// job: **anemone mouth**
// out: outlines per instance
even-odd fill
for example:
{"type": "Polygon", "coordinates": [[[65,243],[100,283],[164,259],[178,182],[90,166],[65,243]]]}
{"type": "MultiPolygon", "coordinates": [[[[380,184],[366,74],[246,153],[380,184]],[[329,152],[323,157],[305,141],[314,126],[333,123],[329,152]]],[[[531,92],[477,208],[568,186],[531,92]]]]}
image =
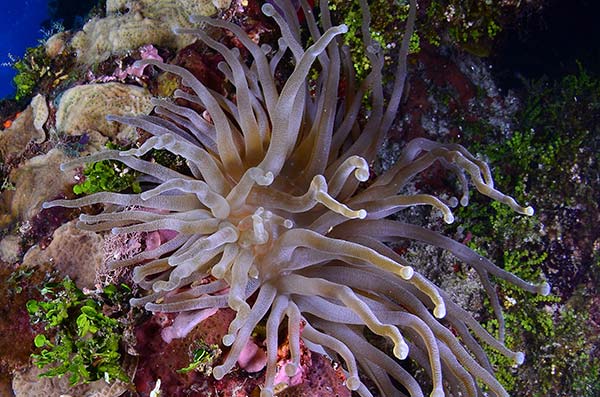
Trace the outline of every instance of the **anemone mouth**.
{"type": "MultiPolygon", "coordinates": [[[[152,249],[110,264],[114,267],[135,266],[133,278],[147,295],[133,299],[131,303],[155,312],[195,313],[229,307],[237,313],[222,341],[230,352],[212,372],[220,380],[232,369],[258,324],[265,324],[267,361],[262,397],[272,396],[278,366],[277,353],[282,328],[286,330],[291,348],[287,373],[300,366],[300,340],[314,352],[327,352],[343,362],[347,387],[363,397],[372,395],[359,378],[359,367],[372,378],[383,395],[395,395],[399,392],[392,379],[413,395],[423,395],[417,381],[383,351],[366,341],[364,329],[391,342],[394,357],[414,360],[432,378],[432,396],[444,395],[443,376],[452,392],[476,396],[480,381],[499,397],[507,394],[494,376],[479,340],[519,362],[524,358],[504,346],[388,245],[404,239],[416,239],[448,251],[477,270],[502,329],[503,323],[499,302],[489,276],[499,277],[531,292],[546,292],[549,288],[530,284],[501,269],[463,245],[422,227],[389,220],[387,216],[414,205],[428,205],[441,212],[445,222],[454,222],[451,207],[468,204],[468,178],[480,192],[528,216],[533,211],[494,188],[489,168],[460,145],[446,145],[419,138],[408,143],[395,166],[370,180],[369,167],[398,110],[406,72],[406,59],[417,5],[411,0],[392,93],[385,99],[382,87],[383,53],[368,36],[362,39],[372,68],[365,79],[357,83],[348,53],[337,40],[348,28],[332,24],[325,6],[318,22],[310,12],[304,12],[313,44],[305,48],[294,8],[285,0],[277,7],[266,4],[262,11],[276,21],[280,31],[279,47],[269,53],[251,40],[239,26],[220,20],[195,16],[194,21],[229,31],[247,50],[249,60],[198,29],[179,29],[177,33],[190,33],[224,57],[219,69],[235,88],[235,100],[210,90],[187,69],[153,59],[138,62],[178,76],[184,89],[175,90],[174,97],[195,104],[190,108],[170,100],[156,99],[154,116],[110,116],[111,120],[139,128],[152,135],[141,146],[125,151],[108,150],[65,164],[63,169],[107,159],[118,160],[145,176],[141,194],[97,193],[82,198],[44,203],[44,208],[55,206],[78,207],[94,204],[107,204],[103,214],[82,216],[78,225],[89,230],[122,234],[169,230],[174,236],[152,249]],[[436,162],[457,175],[462,185],[462,196],[446,201],[428,194],[399,194],[412,178],[436,162]],[[142,158],[153,149],[165,149],[186,159],[190,174],[183,174],[142,158]],[[285,57],[294,67],[282,85],[275,78],[285,57]],[[370,103],[370,117],[364,121],[358,115],[366,97],[370,103]],[[320,74],[309,88],[307,78],[315,63],[320,74]],[[459,335],[452,334],[441,318],[459,335]]],[[[361,1],[364,32],[368,32],[369,16],[366,1],[361,1]]],[[[168,335],[181,335],[181,330],[169,330],[168,335]]]]}

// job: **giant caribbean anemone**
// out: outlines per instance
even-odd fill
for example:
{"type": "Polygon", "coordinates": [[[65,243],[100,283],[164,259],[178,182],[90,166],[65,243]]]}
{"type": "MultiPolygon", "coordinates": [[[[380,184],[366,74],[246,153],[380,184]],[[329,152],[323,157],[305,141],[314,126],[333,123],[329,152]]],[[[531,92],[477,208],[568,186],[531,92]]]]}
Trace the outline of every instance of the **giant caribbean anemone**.
{"type": "Polygon", "coordinates": [[[43,207],[105,205],[102,214],[80,216],[80,228],[117,234],[171,230],[175,236],[154,249],[109,264],[114,268],[134,265],[133,280],[148,293],[131,302],[153,312],[171,312],[188,319],[206,309],[231,308],[237,313],[222,341],[230,350],[212,372],[218,380],[232,369],[258,323],[266,324],[267,365],[262,397],[273,396],[277,369],[277,348],[286,332],[291,352],[284,373],[293,377],[299,366],[301,342],[314,352],[324,353],[341,362],[346,373],[346,386],[363,397],[372,395],[359,376],[359,371],[371,379],[383,396],[423,396],[420,384],[400,364],[409,357],[431,378],[433,397],[449,394],[468,396],[508,395],[496,379],[482,345],[488,345],[520,363],[524,354],[511,351],[487,332],[472,317],[388,245],[402,239],[415,239],[449,251],[476,270],[502,325],[502,314],[491,276],[504,279],[528,291],[548,294],[548,284],[533,285],[505,272],[464,245],[422,227],[389,219],[390,215],[413,205],[429,205],[442,212],[445,222],[453,222],[451,209],[459,200],[444,200],[428,194],[400,194],[409,181],[436,162],[457,176],[462,185],[461,205],[468,204],[468,179],[482,193],[509,206],[518,213],[531,215],[533,211],[495,189],[489,168],[461,146],[416,139],[408,143],[398,161],[384,173],[369,181],[369,168],[399,109],[407,68],[406,59],[416,14],[416,0],[411,1],[390,95],[385,98],[382,80],[383,50],[370,38],[367,0],[361,0],[363,42],[371,67],[363,81],[357,81],[347,49],[341,43],[346,26],[332,26],[326,0],[321,1],[318,21],[305,0],[301,2],[307,26],[301,28],[295,8],[288,0],[261,9],[279,25],[278,49],[254,43],[240,27],[222,20],[196,17],[198,23],[231,32],[247,50],[248,57],[210,37],[201,29],[179,29],[176,33],[191,33],[225,59],[218,68],[235,88],[235,96],[225,96],[208,88],[184,68],[154,60],[141,60],[139,66],[150,65],[179,77],[186,90],[176,90],[174,96],[194,105],[194,109],[169,99],[155,99],[155,116],[113,116],[109,119],[142,129],[152,135],[140,147],[125,151],[108,150],[64,164],[63,169],[107,159],[118,160],[142,174],[140,194],[98,193],[72,200],[54,200],[43,207]],[[141,158],[152,149],[165,149],[188,160],[189,176],[141,158]],[[368,341],[366,330],[391,342],[394,358],[368,341]],[[306,28],[312,44],[306,48],[300,31],[306,28]],[[276,75],[287,75],[283,83],[276,75]]]}

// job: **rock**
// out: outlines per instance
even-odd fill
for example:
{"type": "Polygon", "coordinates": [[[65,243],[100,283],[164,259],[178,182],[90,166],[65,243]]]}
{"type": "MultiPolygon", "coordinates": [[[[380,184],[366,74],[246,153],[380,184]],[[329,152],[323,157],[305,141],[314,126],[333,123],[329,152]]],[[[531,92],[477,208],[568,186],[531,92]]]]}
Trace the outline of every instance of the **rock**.
{"type": "Polygon", "coordinates": [[[0,193],[0,229],[4,229],[9,227],[8,226],[15,220],[11,211],[12,202],[12,198],[14,195],[14,190],[5,190],[0,193]]]}
{"type": "Polygon", "coordinates": [[[10,182],[15,186],[15,190],[12,194],[12,202],[10,206],[10,215],[12,220],[18,219],[25,220],[30,219],[40,211],[42,203],[57,197],[65,191],[68,187],[74,183],[74,179],[75,171],[70,171],[64,172],[59,169],[60,164],[69,160],[61,149],[53,149],[46,154],[37,156],[26,161],[17,168],[12,170],[9,176],[10,182]]]}
{"type": "Polygon", "coordinates": [[[0,241],[0,260],[9,263],[13,263],[17,262],[21,252],[20,243],[20,238],[14,235],[8,235],[1,240],[0,241]]]}
{"type": "Polygon", "coordinates": [[[0,396],[13,397],[11,382],[11,378],[6,374],[0,372],[0,396]]]}
{"type": "Polygon", "coordinates": [[[47,104],[46,99],[42,94],[38,94],[31,100],[31,105],[33,116],[33,125],[39,136],[40,136],[39,140],[43,141],[44,136],[44,132],[43,127],[47,120],[49,115],[49,110],[47,104]]]}
{"type": "Polygon", "coordinates": [[[42,127],[48,117],[48,109],[45,98],[39,94],[33,99],[30,105],[20,113],[8,128],[0,132],[0,157],[6,160],[11,156],[18,157],[24,152],[29,142],[42,143],[45,139],[45,134],[42,127]]]}
{"type": "Polygon", "coordinates": [[[103,248],[104,240],[102,236],[96,233],[79,229],[75,225],[77,221],[72,221],[59,227],[53,234],[52,241],[44,251],[38,246],[33,247],[24,255],[23,264],[29,268],[46,263],[51,263],[53,268],[59,271],[61,276],[68,276],[75,281],[76,285],[80,288],[94,289],[97,270],[102,266],[104,253],[103,248]]]}
{"type": "Polygon", "coordinates": [[[175,35],[172,30],[177,27],[195,27],[189,20],[190,15],[212,15],[217,11],[217,7],[223,9],[229,6],[230,0],[211,1],[207,0],[140,0],[136,1],[124,0],[108,0],[106,6],[106,17],[91,19],[73,38],[70,44],[77,52],[79,62],[89,65],[104,61],[111,55],[124,53],[128,50],[136,49],[146,44],[151,44],[178,49],[185,47],[195,41],[195,37],[191,35],[175,35]]]}
{"type": "Polygon", "coordinates": [[[83,384],[72,387],[68,386],[68,376],[47,378],[45,377],[40,378],[39,374],[45,371],[36,367],[32,367],[24,372],[15,374],[12,383],[13,390],[15,397],[30,397],[34,396],[63,397],[117,397],[123,394],[127,389],[126,385],[118,381],[108,385],[104,380],[100,380],[86,384],[83,384]]]}
{"type": "Polygon", "coordinates": [[[47,39],[44,45],[45,46],[46,54],[51,59],[56,57],[64,51],[66,47],[66,41],[67,33],[63,31],[64,32],[59,32],[53,35],[47,39]]]}
{"type": "Polygon", "coordinates": [[[79,135],[95,131],[109,138],[133,136],[135,132],[133,128],[116,122],[110,122],[106,120],[106,115],[132,115],[149,114],[154,106],[150,103],[151,95],[147,90],[137,86],[111,82],[112,83],[81,85],[73,87],[64,92],[61,96],[56,115],[56,128],[58,132],[65,133],[69,135],[79,135]]]}
{"type": "Polygon", "coordinates": [[[83,29],[74,36],[70,44],[76,51],[79,63],[90,65],[104,61],[113,54],[122,54],[126,51],[151,43],[158,46],[171,47],[175,46],[175,38],[173,33],[169,31],[168,27],[162,25],[156,21],[137,14],[135,16],[129,15],[117,15],[99,19],[93,19],[86,24],[83,29]]]}

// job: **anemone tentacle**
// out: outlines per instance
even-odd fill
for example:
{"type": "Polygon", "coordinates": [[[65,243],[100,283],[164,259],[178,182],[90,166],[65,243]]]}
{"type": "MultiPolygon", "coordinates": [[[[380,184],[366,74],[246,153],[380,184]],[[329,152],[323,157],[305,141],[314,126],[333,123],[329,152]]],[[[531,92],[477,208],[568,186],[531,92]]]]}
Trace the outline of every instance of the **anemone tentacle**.
{"type": "Polygon", "coordinates": [[[408,45],[414,29],[417,4],[412,0],[398,54],[395,78],[387,98],[382,84],[384,52],[370,37],[368,1],[360,0],[362,15],[362,41],[372,68],[361,82],[355,76],[348,52],[340,42],[347,26],[332,24],[325,0],[321,1],[321,15],[318,21],[306,1],[301,1],[312,46],[306,48],[296,10],[289,0],[263,5],[263,14],[273,18],[281,34],[275,50],[253,42],[240,27],[222,20],[198,16],[191,19],[230,32],[247,51],[231,49],[199,29],[178,29],[177,34],[192,34],[224,58],[218,68],[236,89],[230,97],[211,90],[187,69],[157,60],[138,61],[180,78],[182,87],[169,99],[154,99],[155,114],[146,116],[112,116],[108,119],[139,128],[152,135],[142,145],[126,151],[104,151],[62,166],[66,169],[101,160],[118,160],[144,175],[141,194],[99,192],[82,198],[44,203],[44,208],[57,206],[78,207],[106,203],[104,213],[80,216],[79,227],[118,234],[170,230],[175,236],[149,251],[110,263],[112,267],[134,266],[133,279],[146,293],[130,302],[154,312],[174,312],[182,316],[166,333],[169,339],[185,336],[184,319],[198,317],[203,309],[230,308],[236,312],[223,341],[229,352],[212,372],[218,380],[231,371],[257,325],[266,322],[267,365],[262,397],[274,396],[280,331],[286,330],[291,352],[284,373],[291,378],[299,367],[302,346],[340,359],[346,373],[346,386],[363,397],[372,395],[359,376],[359,370],[370,377],[383,395],[400,395],[399,384],[414,397],[424,395],[420,385],[397,361],[365,338],[365,329],[392,342],[394,356],[415,361],[431,379],[431,397],[440,397],[450,391],[478,397],[481,383],[495,396],[506,396],[485,355],[484,344],[521,363],[524,355],[509,350],[388,244],[403,239],[415,239],[448,251],[474,268],[490,298],[502,332],[502,314],[491,276],[503,279],[530,292],[548,294],[548,284],[531,284],[501,269],[463,245],[425,228],[385,218],[414,205],[428,205],[440,211],[448,224],[455,221],[451,210],[460,199],[444,200],[429,194],[405,194],[403,188],[421,172],[437,163],[458,176],[462,186],[461,205],[468,205],[469,180],[483,194],[526,216],[534,212],[495,188],[489,167],[459,145],[438,143],[420,138],[409,142],[394,167],[369,180],[369,166],[398,113],[407,73],[408,45]],[[144,159],[152,149],[165,149],[186,159],[190,172],[181,173],[144,159]],[[369,102],[368,119],[361,118],[363,102],[369,102]],[[192,103],[194,108],[180,104],[179,98],[192,103]]]}

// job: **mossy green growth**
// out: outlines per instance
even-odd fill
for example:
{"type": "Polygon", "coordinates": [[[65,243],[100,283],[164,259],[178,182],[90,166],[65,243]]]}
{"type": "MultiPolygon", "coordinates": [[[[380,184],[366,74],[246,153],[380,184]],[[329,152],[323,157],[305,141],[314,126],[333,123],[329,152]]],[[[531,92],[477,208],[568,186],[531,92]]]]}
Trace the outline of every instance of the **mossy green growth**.
{"type": "Polygon", "coordinates": [[[18,74],[13,79],[16,89],[15,99],[18,101],[31,96],[39,81],[50,69],[50,60],[46,54],[45,48],[42,44],[36,47],[32,47],[27,49],[23,58],[13,63],[13,67],[17,70],[18,74]]]}
{"type": "Polygon", "coordinates": [[[189,365],[176,371],[177,373],[185,374],[194,371],[202,373],[208,376],[212,374],[212,366],[215,360],[221,356],[221,351],[218,345],[208,345],[201,341],[197,341],[191,350],[190,355],[190,361],[189,365]]]}
{"type": "Polygon", "coordinates": [[[178,172],[184,174],[190,175],[192,173],[187,165],[187,161],[182,155],[177,155],[165,149],[152,149],[147,155],[142,158],[153,161],[168,168],[178,172]]]}
{"type": "Polygon", "coordinates": [[[119,293],[128,293],[130,289],[126,286],[108,288],[103,298],[93,298],[84,294],[71,279],[67,278],[61,282],[46,284],[41,291],[44,300],[31,300],[27,302],[27,309],[33,324],[42,323],[46,332],[36,335],[33,342],[40,352],[32,355],[35,365],[40,368],[49,367],[47,371],[42,373],[40,377],[61,377],[67,374],[71,386],[103,379],[110,382],[117,380],[129,382],[129,378],[121,366],[121,355],[119,347],[123,332],[123,325],[103,312],[103,304],[117,304],[111,298],[117,297],[119,293]]]}
{"type": "Polygon", "coordinates": [[[8,165],[7,167],[1,159],[0,162],[0,193],[6,190],[15,190],[16,188],[14,184],[10,182],[8,174],[8,165]]]}
{"type": "MultiPolygon", "coordinates": [[[[588,327],[590,303],[584,296],[585,292],[579,290],[571,300],[564,305],[559,305],[559,297],[554,297],[555,303],[544,305],[541,311],[532,305],[541,300],[536,296],[525,302],[518,301],[504,313],[507,331],[506,344],[517,349],[526,347],[529,354],[524,367],[515,367],[512,361],[493,351],[488,352],[492,364],[496,371],[496,376],[512,396],[540,397],[566,395],[586,397],[595,397],[600,395],[600,359],[593,353],[600,339],[596,332],[588,327]]],[[[487,326],[493,331],[494,323],[488,321],[487,326]]],[[[550,297],[540,298],[545,300],[550,297]]]]}
{"type": "MultiPolygon", "coordinates": [[[[539,220],[535,217],[517,215],[507,206],[497,202],[485,203],[474,201],[467,207],[460,208],[456,212],[462,226],[474,236],[467,245],[484,256],[490,258],[503,269],[518,276],[523,279],[538,283],[542,278],[541,265],[547,258],[547,253],[538,251],[539,237],[539,220]]],[[[504,311],[505,331],[505,345],[514,351],[529,351],[528,347],[531,340],[547,341],[554,337],[554,325],[553,308],[561,299],[555,295],[545,296],[528,293],[504,280],[497,280],[499,287],[499,299],[504,311]]],[[[515,376],[516,366],[513,360],[490,348],[486,348],[492,367],[496,369],[496,376],[510,394],[515,390],[517,380],[515,376]]],[[[498,337],[499,325],[495,316],[481,322],[492,335],[498,337]]],[[[486,300],[487,313],[493,312],[490,303],[486,300]]]]}
{"type": "MultiPolygon", "coordinates": [[[[575,199],[587,201],[595,197],[594,192],[590,190],[591,183],[585,183],[586,179],[595,180],[595,169],[593,164],[582,169],[581,165],[591,161],[597,164],[600,160],[598,152],[592,153],[600,135],[600,126],[597,115],[600,111],[600,79],[592,76],[580,67],[579,73],[564,77],[561,81],[551,82],[544,79],[527,83],[528,96],[524,99],[522,110],[514,117],[515,132],[506,140],[495,142],[480,139],[477,135],[485,132],[486,125],[479,125],[474,129],[467,125],[465,129],[465,138],[472,137],[471,142],[481,142],[477,144],[469,145],[471,149],[484,155],[490,164],[498,166],[496,181],[501,190],[516,191],[515,198],[522,202],[533,199],[539,201],[552,200],[551,194],[555,197],[560,197],[563,205],[572,205],[575,199]]],[[[556,203],[548,203],[548,206],[556,206],[556,203]]]]}
{"type": "MultiPolygon", "coordinates": [[[[398,2],[391,3],[387,0],[378,0],[370,2],[371,22],[369,27],[371,38],[383,48],[391,46],[401,46],[403,23],[408,17],[409,5],[398,2]]],[[[359,79],[363,79],[370,69],[371,65],[365,52],[362,36],[362,14],[360,3],[356,0],[349,1],[331,0],[328,6],[334,15],[344,16],[343,20],[337,22],[346,24],[349,30],[343,37],[344,42],[350,49],[352,59],[356,74],[359,79]]],[[[420,49],[420,39],[418,34],[415,30],[410,40],[409,53],[417,53],[420,49]]]]}
{"type": "MultiPolygon", "coordinates": [[[[572,396],[595,397],[600,395],[600,359],[595,352],[600,341],[600,337],[596,330],[588,328],[591,304],[586,293],[581,287],[570,300],[558,311],[554,322],[553,343],[531,358],[537,361],[539,385],[528,394],[533,397],[539,397],[565,395],[565,390],[572,396]]],[[[517,386],[522,388],[522,383],[517,386]]]]}
{"type": "MultiPolygon", "coordinates": [[[[555,222],[552,214],[561,214],[560,209],[567,207],[597,208],[595,187],[600,159],[597,148],[600,128],[596,118],[600,107],[600,80],[581,70],[554,83],[544,80],[528,83],[528,96],[524,98],[522,108],[513,121],[516,131],[507,140],[489,139],[490,125],[485,135],[485,122],[464,128],[464,139],[478,144],[468,145],[496,168],[494,175],[498,189],[511,193],[521,203],[531,203],[545,222],[555,222]]],[[[600,395],[600,358],[592,353],[599,340],[597,332],[589,319],[591,303],[589,295],[597,295],[597,284],[593,282],[600,269],[600,259],[596,258],[596,264],[587,270],[592,281],[579,287],[574,296],[565,303],[560,296],[540,296],[524,292],[500,280],[500,301],[503,305],[506,325],[506,344],[510,348],[527,352],[526,362],[517,368],[512,361],[493,351],[488,352],[496,374],[512,397],[542,397],[552,395],[567,395],[591,397],[600,395]]],[[[548,236],[554,224],[542,224],[538,216],[528,217],[514,214],[508,207],[474,195],[469,206],[455,211],[459,224],[474,236],[469,245],[508,271],[533,282],[539,282],[541,267],[560,270],[561,259],[548,252],[548,236]]],[[[490,332],[496,333],[499,325],[493,318],[483,322],[490,332]]]]}
{"type": "MultiPolygon", "coordinates": [[[[137,179],[140,174],[119,161],[113,160],[103,160],[101,161],[89,164],[83,169],[84,180],[80,183],[73,186],[73,192],[78,195],[83,194],[90,194],[103,191],[114,192],[119,192],[130,189],[135,193],[141,193],[141,188],[137,179]]],[[[106,145],[110,149],[115,149],[120,150],[122,148],[110,143],[106,145]]]]}
{"type": "MultiPolygon", "coordinates": [[[[555,337],[554,312],[555,305],[560,302],[560,298],[553,295],[545,296],[528,293],[507,282],[500,282],[500,297],[504,312],[505,330],[506,328],[505,344],[512,350],[530,352],[529,345],[529,340],[546,341],[551,340],[555,337]]],[[[547,258],[547,254],[523,249],[504,252],[502,264],[506,270],[528,280],[540,280],[540,265],[547,258]]],[[[516,391],[518,382],[515,374],[518,369],[512,360],[491,349],[487,349],[489,358],[492,365],[496,370],[496,376],[510,394],[516,391]]],[[[493,335],[498,336],[498,323],[495,318],[484,321],[484,326],[493,335]]],[[[527,356],[527,361],[533,358],[527,356]]]]}
{"type": "Polygon", "coordinates": [[[489,55],[491,41],[502,31],[503,20],[520,5],[506,4],[495,1],[467,0],[432,0],[427,7],[425,14],[425,19],[422,23],[423,38],[431,44],[440,45],[444,37],[448,37],[456,44],[468,51],[479,56],[485,56],[489,55]]]}

